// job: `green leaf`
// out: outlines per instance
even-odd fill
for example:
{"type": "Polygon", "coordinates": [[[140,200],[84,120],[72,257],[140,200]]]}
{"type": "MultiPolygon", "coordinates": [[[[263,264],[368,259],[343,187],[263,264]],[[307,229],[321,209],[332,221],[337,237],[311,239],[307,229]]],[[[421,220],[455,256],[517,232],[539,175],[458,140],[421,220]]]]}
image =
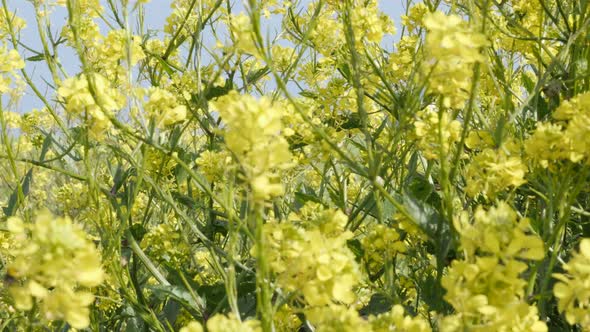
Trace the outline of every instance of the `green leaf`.
{"type": "Polygon", "coordinates": [[[39,54],[32,56],[25,59],[26,61],[33,62],[37,62],[44,61],[45,59],[45,55],[43,54],[39,54]]]}
{"type": "Polygon", "coordinates": [[[373,294],[368,304],[359,311],[360,316],[376,315],[381,314],[387,312],[392,308],[393,304],[392,299],[385,295],[380,293],[375,293],[377,294],[373,294]]]}
{"type": "Polygon", "coordinates": [[[40,161],[44,161],[47,153],[52,142],[53,142],[52,136],[53,135],[49,134],[45,137],[42,147],[42,149],[40,155],[40,161]]]}
{"type": "Polygon", "coordinates": [[[172,75],[174,72],[173,68],[169,65],[167,61],[158,56],[153,57],[156,58],[164,70],[168,75],[172,75]]]}
{"type": "Polygon", "coordinates": [[[348,81],[350,81],[351,77],[351,72],[350,67],[347,62],[342,64],[339,64],[338,69],[344,78],[348,81]]]}
{"type": "Polygon", "coordinates": [[[189,309],[192,309],[198,311],[202,309],[200,304],[196,302],[187,289],[181,286],[175,285],[154,285],[148,287],[152,292],[155,297],[163,301],[168,299],[172,299],[176,301],[189,309]]]}
{"type": "Polygon", "coordinates": [[[117,168],[113,177],[113,186],[111,189],[111,194],[115,195],[122,186],[126,180],[129,175],[128,171],[123,171],[123,169],[121,165],[120,164],[117,168]]]}
{"type": "Polygon", "coordinates": [[[425,201],[430,203],[429,198],[435,193],[434,187],[425,177],[419,174],[415,174],[413,177],[408,180],[409,182],[406,187],[406,190],[410,192],[414,198],[420,201],[425,201]]]}
{"type": "Polygon", "coordinates": [[[198,206],[196,201],[191,197],[181,193],[177,191],[172,191],[171,194],[175,201],[184,205],[190,209],[194,209],[198,206]]]}
{"type": "Polygon", "coordinates": [[[256,283],[254,274],[246,274],[242,273],[238,279],[240,280],[237,286],[238,302],[238,307],[241,313],[245,316],[251,316],[256,314],[256,283]]]}
{"type": "Polygon", "coordinates": [[[315,195],[304,193],[300,191],[296,192],[295,193],[295,197],[296,203],[297,203],[301,206],[305,205],[305,203],[309,202],[313,202],[322,204],[322,202],[320,198],[319,198],[315,195]]]}
{"type": "Polygon", "coordinates": [[[342,116],[343,120],[346,120],[341,124],[340,128],[349,130],[352,129],[356,129],[361,128],[361,118],[359,114],[357,113],[350,113],[350,114],[342,116]]]}
{"type": "Polygon", "coordinates": [[[451,230],[449,223],[438,211],[425,201],[417,200],[410,192],[405,192],[402,198],[398,196],[399,201],[403,202],[403,205],[406,211],[418,225],[422,231],[426,234],[434,246],[437,263],[443,265],[447,260],[447,256],[451,250],[455,245],[451,230]]]}
{"type": "Polygon", "coordinates": [[[231,89],[227,83],[225,86],[213,86],[209,88],[206,92],[205,96],[206,100],[211,100],[225,95],[228,94],[231,89]]]}
{"type": "Polygon", "coordinates": [[[127,332],[131,332],[142,331],[146,330],[145,324],[143,320],[140,316],[134,316],[130,318],[125,321],[127,322],[125,331],[127,332]]]}
{"type": "Polygon", "coordinates": [[[347,240],[347,246],[353,253],[358,261],[360,261],[364,255],[364,250],[360,241],[361,240],[355,239],[349,239],[351,240],[347,240]]]}
{"type": "Polygon", "coordinates": [[[419,289],[421,289],[421,299],[428,305],[429,309],[442,313],[446,314],[451,312],[452,308],[443,298],[445,291],[438,283],[435,277],[431,275],[427,275],[425,279],[418,281],[419,289]]]}
{"type": "Polygon", "coordinates": [[[307,98],[313,99],[317,99],[318,97],[319,96],[315,93],[310,91],[305,90],[303,91],[302,91],[298,94],[300,95],[307,98]]]}
{"type": "Polygon", "coordinates": [[[403,196],[399,195],[396,195],[398,200],[402,203],[406,211],[417,224],[424,233],[432,240],[437,239],[437,229],[438,225],[442,225],[441,235],[449,235],[449,228],[444,221],[440,220],[442,218],[438,212],[425,202],[417,200],[411,193],[405,192],[403,196]]]}
{"type": "Polygon", "coordinates": [[[164,307],[162,313],[162,317],[172,325],[175,323],[180,312],[181,306],[177,301],[173,300],[169,300],[164,307]]]}
{"type": "Polygon", "coordinates": [[[504,137],[504,133],[506,125],[506,119],[504,115],[503,115],[498,119],[497,124],[493,134],[494,140],[495,144],[496,142],[496,147],[500,147],[503,141],[504,137]]]}
{"type": "Polygon", "coordinates": [[[221,283],[217,283],[210,285],[201,285],[197,290],[203,299],[205,299],[206,303],[207,312],[210,313],[214,308],[218,307],[221,302],[224,301],[226,293],[225,285],[221,283]]]}
{"type": "Polygon", "coordinates": [[[246,77],[246,82],[249,84],[253,84],[255,83],[267,74],[269,73],[269,69],[267,66],[265,67],[257,70],[251,73],[248,73],[246,77]]]}
{"type": "Polygon", "coordinates": [[[527,91],[528,93],[532,93],[535,87],[535,84],[531,78],[527,75],[520,75],[523,85],[527,91]]]}
{"type": "MultiPolygon", "coordinates": [[[[18,198],[19,196],[18,187],[14,189],[11,195],[7,206],[3,208],[3,211],[6,216],[13,216],[18,209],[19,205],[18,198]]],[[[30,186],[33,176],[33,169],[31,168],[26,174],[21,182],[21,186],[23,197],[27,196],[30,190],[30,186]]]]}
{"type": "MultiPolygon", "coordinates": [[[[13,216],[16,212],[18,208],[18,188],[15,188],[9,199],[8,205],[2,209],[6,216],[13,216]]],[[[23,197],[26,197],[29,193],[30,189],[30,185],[33,177],[33,169],[31,168],[24,177],[21,181],[21,186],[23,197]]],[[[45,137],[42,147],[39,160],[43,162],[51,144],[53,142],[52,135],[50,134],[45,137]]]]}
{"type": "Polygon", "coordinates": [[[143,225],[139,223],[136,223],[131,226],[130,230],[133,236],[136,240],[136,241],[141,242],[147,231],[143,225]]]}

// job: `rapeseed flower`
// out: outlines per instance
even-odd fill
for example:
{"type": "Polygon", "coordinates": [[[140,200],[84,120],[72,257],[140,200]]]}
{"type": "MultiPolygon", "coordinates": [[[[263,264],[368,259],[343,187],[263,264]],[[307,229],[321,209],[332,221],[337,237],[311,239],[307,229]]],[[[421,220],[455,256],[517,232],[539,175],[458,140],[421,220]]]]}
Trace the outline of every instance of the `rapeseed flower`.
{"type": "Polygon", "coordinates": [[[258,202],[284,194],[284,189],[279,179],[280,171],[291,166],[292,156],[289,150],[289,145],[282,134],[284,129],[281,119],[281,110],[274,107],[270,100],[264,97],[259,100],[247,95],[240,95],[233,90],[227,95],[219,98],[211,103],[211,107],[219,112],[226,125],[223,131],[226,145],[241,166],[252,191],[253,199],[258,202]]]}
{"type": "Polygon", "coordinates": [[[76,77],[70,77],[63,81],[57,91],[58,95],[63,102],[66,112],[71,115],[83,119],[87,120],[86,124],[88,127],[91,135],[96,139],[102,138],[112,126],[110,119],[111,116],[124,107],[125,98],[117,89],[113,88],[106,78],[99,74],[94,73],[90,76],[93,82],[93,87],[92,92],[89,83],[89,79],[84,73],[76,77]]]}
{"type": "Polygon", "coordinates": [[[94,296],[87,289],[100,285],[103,281],[105,276],[101,266],[101,258],[99,252],[80,226],[67,217],[56,218],[46,210],[37,213],[33,223],[26,223],[17,217],[11,217],[8,221],[8,228],[15,240],[14,257],[7,268],[9,275],[17,281],[9,287],[9,291],[13,298],[16,309],[27,311],[33,309],[33,304],[38,303],[43,317],[47,320],[65,320],[75,328],[86,328],[89,324],[89,306],[94,302],[94,296]]]}
{"type": "Polygon", "coordinates": [[[428,86],[429,92],[439,95],[442,99],[442,104],[448,108],[462,108],[468,99],[471,86],[473,64],[483,62],[485,58],[480,50],[489,44],[485,35],[475,31],[459,15],[447,15],[438,11],[424,15],[423,23],[427,31],[424,48],[426,55],[423,71],[424,77],[428,77],[428,86]]]}
{"type": "Polygon", "coordinates": [[[580,324],[583,330],[590,330],[590,239],[585,238],[580,241],[579,251],[575,252],[566,264],[562,265],[566,273],[558,273],[553,275],[558,281],[555,285],[553,291],[558,300],[558,307],[559,311],[564,313],[567,321],[571,324],[580,324]]]}

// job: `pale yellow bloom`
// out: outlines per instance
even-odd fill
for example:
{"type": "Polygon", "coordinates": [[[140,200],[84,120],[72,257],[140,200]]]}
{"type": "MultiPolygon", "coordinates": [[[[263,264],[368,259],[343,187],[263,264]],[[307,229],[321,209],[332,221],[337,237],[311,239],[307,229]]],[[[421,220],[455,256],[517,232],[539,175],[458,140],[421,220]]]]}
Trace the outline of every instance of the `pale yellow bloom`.
{"type": "Polygon", "coordinates": [[[80,289],[95,287],[101,284],[105,277],[101,264],[100,254],[79,225],[74,223],[67,217],[57,218],[47,211],[42,211],[37,214],[34,223],[25,224],[21,219],[14,217],[9,218],[7,227],[15,239],[14,258],[7,268],[11,277],[17,281],[8,289],[18,310],[30,310],[34,303],[39,303],[43,317],[47,320],[65,320],[75,328],[86,328],[89,324],[89,306],[94,302],[94,296],[89,292],[80,289]]]}

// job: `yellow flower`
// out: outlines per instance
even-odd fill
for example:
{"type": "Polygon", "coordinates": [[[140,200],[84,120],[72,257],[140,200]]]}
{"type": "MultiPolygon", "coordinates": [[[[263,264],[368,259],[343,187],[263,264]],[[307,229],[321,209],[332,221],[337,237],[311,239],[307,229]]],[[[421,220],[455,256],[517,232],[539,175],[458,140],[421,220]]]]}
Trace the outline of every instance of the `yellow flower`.
{"type": "Polygon", "coordinates": [[[523,299],[526,282],[518,277],[527,268],[526,264],[515,260],[511,260],[503,264],[495,257],[477,257],[473,263],[462,261],[453,261],[448,273],[442,278],[442,284],[446,291],[445,298],[454,308],[456,313],[443,319],[441,323],[441,331],[463,331],[467,330],[500,331],[509,330],[546,332],[547,328],[544,322],[539,320],[537,308],[528,304],[523,299]]]}
{"type": "Polygon", "coordinates": [[[11,72],[15,70],[24,68],[25,64],[23,60],[17,51],[13,49],[6,52],[5,48],[1,48],[2,54],[0,58],[0,72],[11,72]]]}
{"type": "Polygon", "coordinates": [[[252,320],[242,321],[231,314],[227,316],[221,314],[217,314],[209,319],[206,324],[208,332],[261,332],[260,322],[256,320],[252,320]]]}
{"type": "Polygon", "coordinates": [[[314,325],[316,332],[349,332],[370,331],[370,326],[368,322],[360,317],[357,311],[352,308],[348,308],[341,305],[330,305],[328,306],[318,307],[305,310],[306,318],[314,325]]]}
{"type": "Polygon", "coordinates": [[[289,292],[300,293],[309,305],[324,305],[336,302],[351,304],[355,300],[354,287],[360,280],[360,271],[352,253],[347,247],[346,241],[353,236],[349,231],[345,231],[346,218],[340,211],[324,210],[317,211],[310,216],[289,217],[292,221],[299,220],[299,222],[278,223],[272,222],[265,224],[264,232],[268,250],[267,255],[271,269],[276,275],[278,285],[289,292]]]}
{"type": "MultiPolygon", "coordinates": [[[[88,15],[92,17],[95,17],[102,12],[102,7],[100,4],[99,0],[80,0],[75,2],[74,10],[79,11],[79,16],[84,16],[88,15]]],[[[57,0],[57,4],[64,7],[68,5],[68,0],[57,0]]]]}
{"type": "Polygon", "coordinates": [[[174,35],[178,31],[180,37],[185,37],[193,35],[199,28],[201,18],[198,14],[205,15],[211,12],[218,0],[199,0],[200,5],[194,6],[193,0],[174,0],[170,2],[170,7],[172,10],[171,14],[166,19],[166,24],[164,27],[164,32],[170,35],[174,35]],[[181,22],[184,22],[182,30],[180,30],[181,22]],[[202,11],[198,11],[201,5],[202,11]],[[193,10],[189,13],[190,7],[193,10]]]}
{"type": "Polygon", "coordinates": [[[496,150],[492,149],[485,149],[474,157],[466,170],[465,174],[467,185],[466,190],[467,194],[473,197],[481,193],[481,194],[490,199],[494,199],[497,194],[511,187],[514,188],[518,187],[525,183],[524,177],[527,169],[518,157],[511,156],[502,148],[496,150]]]}
{"type": "Polygon", "coordinates": [[[368,318],[373,332],[387,332],[392,331],[415,332],[428,332],[432,331],[428,321],[420,317],[416,317],[406,316],[403,306],[399,305],[394,305],[390,311],[376,316],[372,315],[368,318]]]}
{"type": "Polygon", "coordinates": [[[355,7],[351,14],[351,22],[355,37],[360,42],[365,37],[367,41],[375,43],[380,43],[385,33],[395,34],[395,26],[389,17],[383,13],[379,11],[378,5],[378,1],[373,0],[369,1],[364,1],[362,5],[355,7]]]}
{"type": "Polygon", "coordinates": [[[535,234],[527,234],[531,232],[529,221],[526,217],[519,220],[517,215],[507,203],[503,202],[499,202],[496,207],[492,207],[487,211],[480,207],[476,210],[473,223],[470,223],[468,215],[464,213],[457,218],[454,222],[456,230],[461,236],[461,247],[465,250],[468,257],[474,257],[475,253],[478,252],[493,255],[507,259],[518,258],[537,260],[544,258],[543,242],[540,237],[535,234]]]}
{"type": "Polygon", "coordinates": [[[90,63],[95,71],[103,75],[111,81],[116,82],[120,82],[124,84],[127,82],[126,77],[129,69],[124,66],[126,63],[130,68],[146,57],[141,47],[141,38],[138,36],[127,36],[127,30],[119,29],[121,30],[110,30],[106,37],[96,36],[96,42],[90,45],[90,51],[87,56],[90,63]],[[129,60],[128,57],[128,50],[129,52],[129,60]]]}
{"type": "Polygon", "coordinates": [[[424,15],[423,22],[427,30],[424,48],[426,55],[423,71],[423,75],[428,78],[429,91],[441,96],[444,106],[448,108],[462,108],[469,97],[471,87],[472,65],[485,60],[480,49],[488,44],[485,35],[473,31],[459,15],[447,15],[438,11],[424,15]]]}
{"type": "Polygon", "coordinates": [[[228,26],[229,26],[234,44],[238,51],[241,52],[257,56],[259,53],[254,42],[254,32],[252,24],[250,20],[249,16],[244,13],[241,13],[237,15],[232,15],[227,18],[229,22],[228,26]]]}
{"type": "Polygon", "coordinates": [[[154,225],[142,239],[141,246],[152,256],[159,261],[165,262],[170,265],[179,267],[181,266],[190,259],[190,249],[182,239],[181,234],[177,229],[178,227],[178,223],[174,217],[169,217],[167,222],[154,225]]]}
{"type": "Polygon", "coordinates": [[[445,157],[450,157],[450,153],[460,138],[461,130],[461,122],[451,118],[451,113],[431,107],[417,113],[417,120],[414,122],[415,134],[418,139],[418,145],[421,149],[427,159],[437,159],[445,157]],[[441,157],[441,151],[443,154],[441,157]],[[442,112],[442,114],[437,113],[442,112]]]}
{"type": "Polygon", "coordinates": [[[91,293],[79,289],[99,286],[104,281],[104,274],[99,253],[80,226],[74,223],[68,217],[56,218],[47,211],[42,211],[37,214],[34,223],[25,223],[18,218],[13,217],[8,220],[8,228],[18,245],[14,249],[14,258],[7,268],[11,276],[17,280],[9,289],[18,310],[30,310],[35,302],[41,303],[40,309],[46,320],[65,320],[75,328],[86,328],[89,323],[89,311],[88,306],[93,303],[94,297],[91,293]]]}
{"type": "Polygon", "coordinates": [[[113,88],[104,76],[95,73],[90,76],[90,80],[94,83],[94,97],[89,86],[89,78],[82,74],[76,77],[71,77],[62,82],[57,91],[58,95],[64,103],[65,109],[69,114],[85,119],[85,113],[88,117],[87,125],[93,137],[99,140],[112,126],[109,116],[114,116],[115,112],[123,108],[125,98],[120,92],[113,88]]]}
{"type": "Polygon", "coordinates": [[[191,321],[190,323],[180,329],[179,332],[203,332],[203,328],[201,324],[200,323],[195,321],[191,321]]]}
{"type": "Polygon", "coordinates": [[[225,143],[228,149],[233,153],[243,170],[252,190],[254,201],[260,202],[283,194],[283,188],[279,178],[279,171],[290,167],[292,158],[288,143],[281,133],[283,126],[281,120],[281,110],[274,107],[270,100],[264,97],[259,100],[247,95],[240,95],[233,90],[227,95],[219,98],[211,103],[211,107],[219,112],[227,126],[224,130],[225,143]]]}
{"type": "Polygon", "coordinates": [[[3,45],[0,49],[0,94],[4,93],[9,92],[11,83],[12,83],[15,76],[15,70],[21,69],[25,67],[25,63],[16,50],[7,50],[3,45]]]}
{"type": "Polygon", "coordinates": [[[204,150],[195,161],[201,173],[203,173],[209,182],[218,181],[222,179],[228,167],[231,163],[231,155],[226,151],[218,151],[204,150]]]}
{"type": "Polygon", "coordinates": [[[475,211],[474,222],[470,223],[468,213],[463,213],[453,222],[460,236],[461,248],[464,252],[465,260],[454,260],[441,282],[446,291],[445,298],[454,308],[456,313],[443,319],[441,323],[441,331],[461,331],[481,328],[482,331],[502,331],[506,330],[546,332],[547,328],[544,322],[539,320],[537,308],[528,304],[524,299],[527,282],[519,277],[528,267],[521,259],[540,260],[544,255],[543,242],[537,235],[531,234],[529,220],[525,218],[519,220],[515,211],[506,203],[500,202],[486,211],[481,206],[475,211]]]}
{"type": "Polygon", "coordinates": [[[382,268],[387,261],[392,261],[397,253],[403,253],[407,250],[405,244],[400,240],[400,236],[396,230],[381,224],[377,224],[370,228],[369,232],[361,241],[365,253],[364,258],[370,271],[375,272],[382,268]]]}
{"type": "Polygon", "coordinates": [[[535,131],[525,142],[525,147],[530,160],[544,168],[557,169],[556,161],[564,160],[568,160],[575,163],[585,160],[587,164],[590,160],[590,142],[587,137],[590,137],[590,93],[583,93],[561,103],[552,115],[556,122],[539,122],[535,131]]]}
{"type": "Polygon", "coordinates": [[[88,307],[93,303],[95,298],[91,293],[79,291],[74,291],[70,288],[65,288],[57,287],[56,289],[52,290],[44,300],[43,302],[42,309],[47,320],[65,320],[73,327],[79,329],[88,327],[90,321],[89,317],[90,311],[88,307]]]}
{"type": "Polygon", "coordinates": [[[581,240],[578,252],[575,252],[572,257],[563,267],[566,273],[560,274],[554,274],[553,277],[559,280],[554,287],[553,292],[558,301],[558,308],[560,312],[564,312],[568,323],[573,324],[580,324],[583,331],[590,330],[590,239],[586,238],[581,240]]]}
{"type": "Polygon", "coordinates": [[[187,111],[186,106],[180,104],[172,93],[164,89],[157,87],[152,87],[149,91],[149,99],[144,105],[145,111],[154,118],[157,126],[160,127],[166,127],[185,120],[187,115],[187,111]]]}
{"type": "Polygon", "coordinates": [[[416,29],[423,24],[423,19],[425,15],[429,13],[428,8],[425,4],[419,3],[409,8],[409,15],[401,15],[402,24],[408,28],[408,30],[412,31],[416,29]]]}
{"type": "Polygon", "coordinates": [[[564,134],[562,126],[558,124],[546,123],[542,123],[540,122],[532,136],[525,141],[525,150],[528,156],[528,158],[543,168],[549,167],[549,162],[564,159],[568,159],[569,156],[579,161],[579,156],[572,155],[571,142],[568,137],[564,134]]]}
{"type": "Polygon", "coordinates": [[[487,131],[480,130],[478,131],[471,131],[468,135],[465,141],[465,146],[470,149],[476,149],[481,150],[485,148],[490,148],[494,146],[494,141],[492,135],[487,131]]]}

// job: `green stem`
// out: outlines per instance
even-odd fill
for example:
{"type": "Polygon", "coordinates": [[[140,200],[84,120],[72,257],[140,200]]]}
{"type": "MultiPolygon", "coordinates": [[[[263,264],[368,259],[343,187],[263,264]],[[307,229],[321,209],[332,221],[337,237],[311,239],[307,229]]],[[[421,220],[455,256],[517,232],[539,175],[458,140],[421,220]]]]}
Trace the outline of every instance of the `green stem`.
{"type": "Polygon", "coordinates": [[[132,251],[140,260],[159,283],[168,287],[170,284],[164,276],[147,256],[143,251],[135,239],[133,235],[129,229],[125,231],[126,237],[132,251]]]}
{"type": "Polygon", "coordinates": [[[262,206],[256,205],[251,216],[255,225],[256,253],[257,266],[256,275],[256,283],[257,309],[262,325],[263,332],[269,332],[273,331],[272,312],[272,293],[270,287],[270,272],[265,250],[265,243],[263,229],[263,225],[262,206]]]}

